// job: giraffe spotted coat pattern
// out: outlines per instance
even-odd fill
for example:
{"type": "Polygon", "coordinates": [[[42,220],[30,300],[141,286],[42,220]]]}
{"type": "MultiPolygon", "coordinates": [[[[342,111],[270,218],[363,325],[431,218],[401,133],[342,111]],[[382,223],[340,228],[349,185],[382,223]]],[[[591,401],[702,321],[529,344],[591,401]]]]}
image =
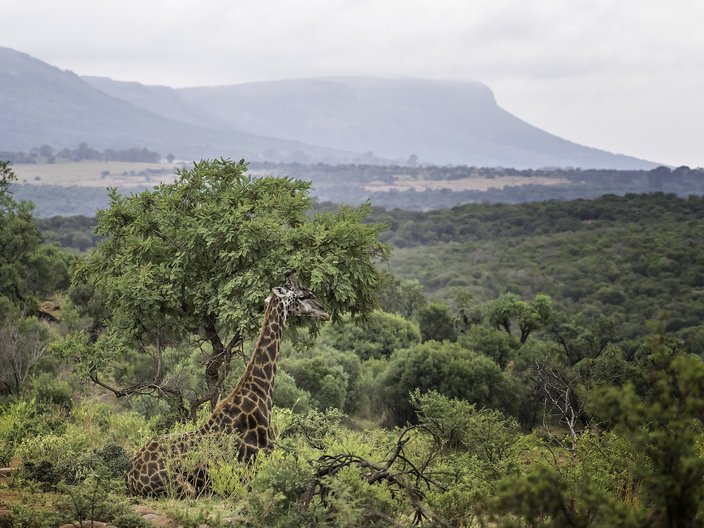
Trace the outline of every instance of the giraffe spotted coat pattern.
{"type": "Polygon", "coordinates": [[[218,403],[208,420],[197,430],[174,437],[161,437],[150,441],[133,457],[126,476],[127,489],[131,494],[156,497],[168,494],[176,496],[196,496],[209,488],[207,461],[190,460],[188,456],[197,447],[207,443],[224,445],[223,441],[236,440],[239,460],[248,460],[259,451],[271,449],[270,424],[273,392],[282,334],[288,316],[293,315],[328,320],[329,316],[316,297],[308,290],[299,286],[289,274],[285,284],[272,289],[268,302],[261,331],[254,350],[243,375],[231,393],[218,403]]]}

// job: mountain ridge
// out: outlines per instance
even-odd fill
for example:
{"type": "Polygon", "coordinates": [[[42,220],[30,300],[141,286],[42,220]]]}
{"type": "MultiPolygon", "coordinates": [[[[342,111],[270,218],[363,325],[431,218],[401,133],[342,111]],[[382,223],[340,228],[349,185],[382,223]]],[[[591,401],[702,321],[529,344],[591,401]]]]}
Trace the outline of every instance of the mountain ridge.
{"type": "Polygon", "coordinates": [[[442,81],[423,79],[383,79],[368,77],[335,76],[315,78],[257,82],[226,86],[177,89],[186,101],[211,111],[217,106],[225,119],[244,124],[242,128],[260,134],[271,134],[275,129],[278,137],[290,138],[294,135],[303,141],[339,149],[342,144],[355,151],[372,151],[382,157],[402,161],[415,154],[424,163],[527,168],[577,166],[585,168],[653,168],[653,163],[580,145],[546,132],[514,116],[499,106],[490,88],[479,82],[442,81]],[[330,122],[320,121],[325,114],[335,116],[330,122]],[[365,143],[364,137],[373,139],[365,143]],[[314,105],[316,112],[309,110],[314,105]]]}
{"type": "Polygon", "coordinates": [[[223,86],[172,88],[92,76],[81,77],[14,50],[0,47],[0,151],[23,150],[45,144],[60,147],[86,142],[97,148],[145,147],[184,158],[220,157],[244,157],[248,159],[310,163],[421,163],[526,168],[561,167],[645,169],[657,166],[652,162],[579,145],[548,133],[510,114],[498,105],[490,87],[478,82],[339,76],[263,81],[223,86]]]}
{"type": "Polygon", "coordinates": [[[97,149],[143,147],[159,151],[164,155],[171,152],[194,159],[219,156],[246,157],[250,159],[264,159],[263,153],[269,151],[268,159],[287,160],[296,153],[330,161],[342,158],[351,154],[276,138],[268,138],[230,130],[200,126],[166,117],[95,88],[73,72],[61,70],[21,52],[0,47],[0,119],[0,151],[26,150],[45,144],[60,148],[85,142],[97,149]]]}

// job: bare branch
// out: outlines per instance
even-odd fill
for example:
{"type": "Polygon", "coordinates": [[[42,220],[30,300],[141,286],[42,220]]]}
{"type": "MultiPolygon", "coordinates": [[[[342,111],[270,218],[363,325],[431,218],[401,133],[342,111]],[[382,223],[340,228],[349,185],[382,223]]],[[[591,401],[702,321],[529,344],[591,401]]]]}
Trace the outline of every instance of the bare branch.
{"type": "MultiPolygon", "coordinates": [[[[334,455],[323,455],[317,461],[317,469],[315,475],[308,485],[299,502],[305,507],[317,496],[325,505],[330,491],[327,478],[336,474],[344,468],[356,466],[363,471],[362,477],[369,485],[386,482],[393,497],[400,493],[408,499],[414,511],[412,526],[417,526],[426,519],[438,526],[446,526],[445,522],[433,514],[425,503],[425,494],[421,488],[423,486],[429,490],[433,487],[444,489],[432,480],[425,470],[429,464],[428,459],[419,465],[414,464],[403,451],[410,438],[410,432],[423,427],[411,426],[402,431],[387,460],[380,462],[373,462],[352,453],[345,453],[334,455]]],[[[429,455],[430,459],[436,455],[435,451],[439,450],[440,444],[436,442],[436,449],[429,455]]]]}
{"type": "MultiPolygon", "coordinates": [[[[535,371],[544,395],[544,404],[547,411],[568,428],[571,439],[569,450],[574,457],[576,453],[577,431],[578,422],[584,415],[583,404],[574,391],[578,378],[568,380],[563,373],[549,365],[543,365],[536,361],[535,371]]],[[[547,430],[547,422],[543,421],[547,430]]]]}

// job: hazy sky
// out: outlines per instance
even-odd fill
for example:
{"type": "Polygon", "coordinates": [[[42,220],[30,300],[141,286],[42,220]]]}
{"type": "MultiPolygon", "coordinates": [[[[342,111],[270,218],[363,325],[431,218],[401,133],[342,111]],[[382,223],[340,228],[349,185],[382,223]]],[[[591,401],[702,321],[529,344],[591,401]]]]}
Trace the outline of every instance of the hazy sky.
{"type": "Polygon", "coordinates": [[[675,165],[704,166],[704,0],[119,0],[0,0],[2,19],[0,45],[23,51],[54,65],[84,75],[96,75],[174,87],[231,84],[249,81],[341,74],[479,80],[492,88],[500,105],[525,121],[577,143],[675,165]]]}

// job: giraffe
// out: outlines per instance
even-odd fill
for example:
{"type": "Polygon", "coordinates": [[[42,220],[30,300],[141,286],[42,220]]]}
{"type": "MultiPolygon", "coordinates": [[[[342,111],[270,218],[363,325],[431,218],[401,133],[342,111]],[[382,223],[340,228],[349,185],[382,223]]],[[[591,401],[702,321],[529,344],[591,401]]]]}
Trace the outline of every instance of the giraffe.
{"type": "Polygon", "coordinates": [[[238,459],[248,461],[260,450],[269,450],[272,444],[269,427],[280,342],[288,315],[310,317],[321,320],[330,320],[329,316],[316,297],[307,289],[298,285],[289,270],[286,274],[286,283],[272,289],[268,299],[261,331],[248,364],[237,385],[230,394],[218,403],[207,421],[198,429],[172,438],[162,437],[151,440],[133,458],[126,474],[126,484],[130,494],[156,497],[165,495],[170,491],[179,496],[195,496],[208,489],[207,462],[197,463],[195,469],[186,467],[186,463],[181,463],[195,447],[209,440],[226,438],[238,442],[238,459]]]}

